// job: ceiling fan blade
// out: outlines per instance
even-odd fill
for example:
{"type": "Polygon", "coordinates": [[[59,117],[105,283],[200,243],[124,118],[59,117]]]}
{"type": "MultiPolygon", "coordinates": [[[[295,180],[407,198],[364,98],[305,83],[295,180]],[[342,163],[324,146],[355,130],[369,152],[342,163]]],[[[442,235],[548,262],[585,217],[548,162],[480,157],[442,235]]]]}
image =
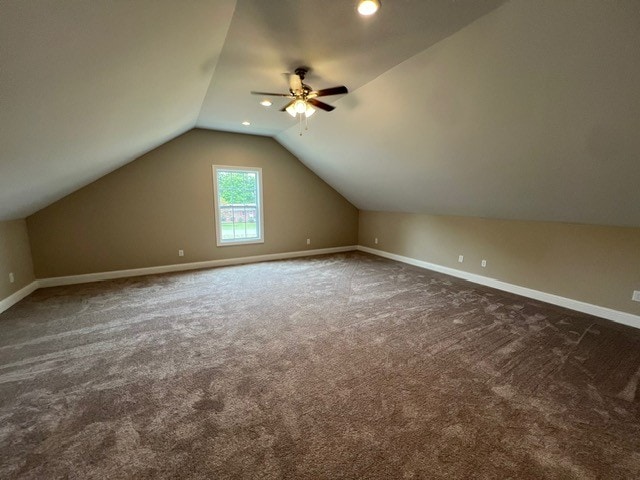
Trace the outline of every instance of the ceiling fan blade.
{"type": "Polygon", "coordinates": [[[302,81],[300,77],[296,74],[291,74],[289,78],[289,83],[291,91],[295,93],[300,93],[302,90],[302,81]]]}
{"type": "Polygon", "coordinates": [[[252,91],[249,93],[256,95],[276,96],[287,97],[291,97],[291,94],[274,93],[266,92],[262,92],[252,91]]]}
{"type": "Polygon", "coordinates": [[[281,112],[285,112],[288,107],[294,104],[296,100],[294,99],[282,108],[280,110],[281,112]]]}
{"type": "Polygon", "coordinates": [[[348,90],[346,86],[338,86],[330,88],[329,88],[316,91],[315,94],[316,97],[335,95],[342,94],[347,94],[348,90]]]}
{"type": "Polygon", "coordinates": [[[333,106],[317,100],[313,98],[308,98],[307,102],[316,107],[329,112],[335,109],[335,107],[333,106]]]}

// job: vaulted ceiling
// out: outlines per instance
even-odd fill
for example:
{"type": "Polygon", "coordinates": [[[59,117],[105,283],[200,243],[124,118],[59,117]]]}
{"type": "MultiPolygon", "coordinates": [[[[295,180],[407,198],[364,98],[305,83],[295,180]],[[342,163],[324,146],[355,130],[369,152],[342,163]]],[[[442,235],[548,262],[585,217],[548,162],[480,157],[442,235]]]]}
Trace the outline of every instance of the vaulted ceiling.
{"type": "Polygon", "coordinates": [[[200,1],[150,0],[73,2],[3,0],[0,25],[0,219],[22,218],[194,127],[272,136],[360,209],[640,226],[640,90],[640,4],[635,0],[536,0],[383,0],[381,10],[370,19],[355,13],[355,0],[222,0],[200,1]],[[278,110],[285,101],[276,99],[268,110],[249,91],[287,91],[284,75],[301,64],[312,68],[305,82],[318,89],[343,84],[350,88],[350,95],[327,98],[337,110],[315,114],[301,137],[295,120],[278,110]]]}

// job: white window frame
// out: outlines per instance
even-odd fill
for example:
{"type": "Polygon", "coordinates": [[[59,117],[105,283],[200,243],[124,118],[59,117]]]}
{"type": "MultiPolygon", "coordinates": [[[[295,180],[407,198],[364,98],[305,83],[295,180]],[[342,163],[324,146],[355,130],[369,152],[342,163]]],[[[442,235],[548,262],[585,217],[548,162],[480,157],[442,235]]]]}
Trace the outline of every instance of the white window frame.
{"type": "Polygon", "coordinates": [[[216,238],[217,246],[225,246],[255,244],[264,243],[264,220],[263,207],[262,184],[262,169],[258,167],[228,166],[222,165],[213,165],[214,209],[215,207],[214,217],[216,233],[216,238]],[[218,171],[248,171],[256,173],[257,179],[257,196],[256,194],[258,216],[259,220],[257,227],[259,234],[259,238],[223,240],[218,190],[218,171]]]}

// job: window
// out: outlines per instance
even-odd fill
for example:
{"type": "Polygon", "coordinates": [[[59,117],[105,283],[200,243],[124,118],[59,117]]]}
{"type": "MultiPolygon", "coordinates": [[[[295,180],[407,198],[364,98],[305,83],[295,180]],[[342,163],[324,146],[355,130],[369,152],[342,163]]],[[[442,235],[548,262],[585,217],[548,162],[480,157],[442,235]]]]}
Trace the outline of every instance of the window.
{"type": "Polygon", "coordinates": [[[255,243],[263,243],[262,180],[262,170],[258,168],[218,166],[213,165],[214,187],[214,202],[215,206],[217,246],[255,243]]]}

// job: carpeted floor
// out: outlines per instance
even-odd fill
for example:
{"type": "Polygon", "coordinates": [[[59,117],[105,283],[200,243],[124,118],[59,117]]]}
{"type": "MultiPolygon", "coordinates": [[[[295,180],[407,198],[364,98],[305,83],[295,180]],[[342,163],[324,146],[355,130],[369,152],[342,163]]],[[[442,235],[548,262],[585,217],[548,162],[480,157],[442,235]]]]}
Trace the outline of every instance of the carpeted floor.
{"type": "Polygon", "coordinates": [[[581,478],[640,478],[640,391],[640,331],[377,257],[353,253],[128,279],[40,290],[0,316],[0,478],[43,479],[191,478],[196,479],[295,479],[581,478]]]}

